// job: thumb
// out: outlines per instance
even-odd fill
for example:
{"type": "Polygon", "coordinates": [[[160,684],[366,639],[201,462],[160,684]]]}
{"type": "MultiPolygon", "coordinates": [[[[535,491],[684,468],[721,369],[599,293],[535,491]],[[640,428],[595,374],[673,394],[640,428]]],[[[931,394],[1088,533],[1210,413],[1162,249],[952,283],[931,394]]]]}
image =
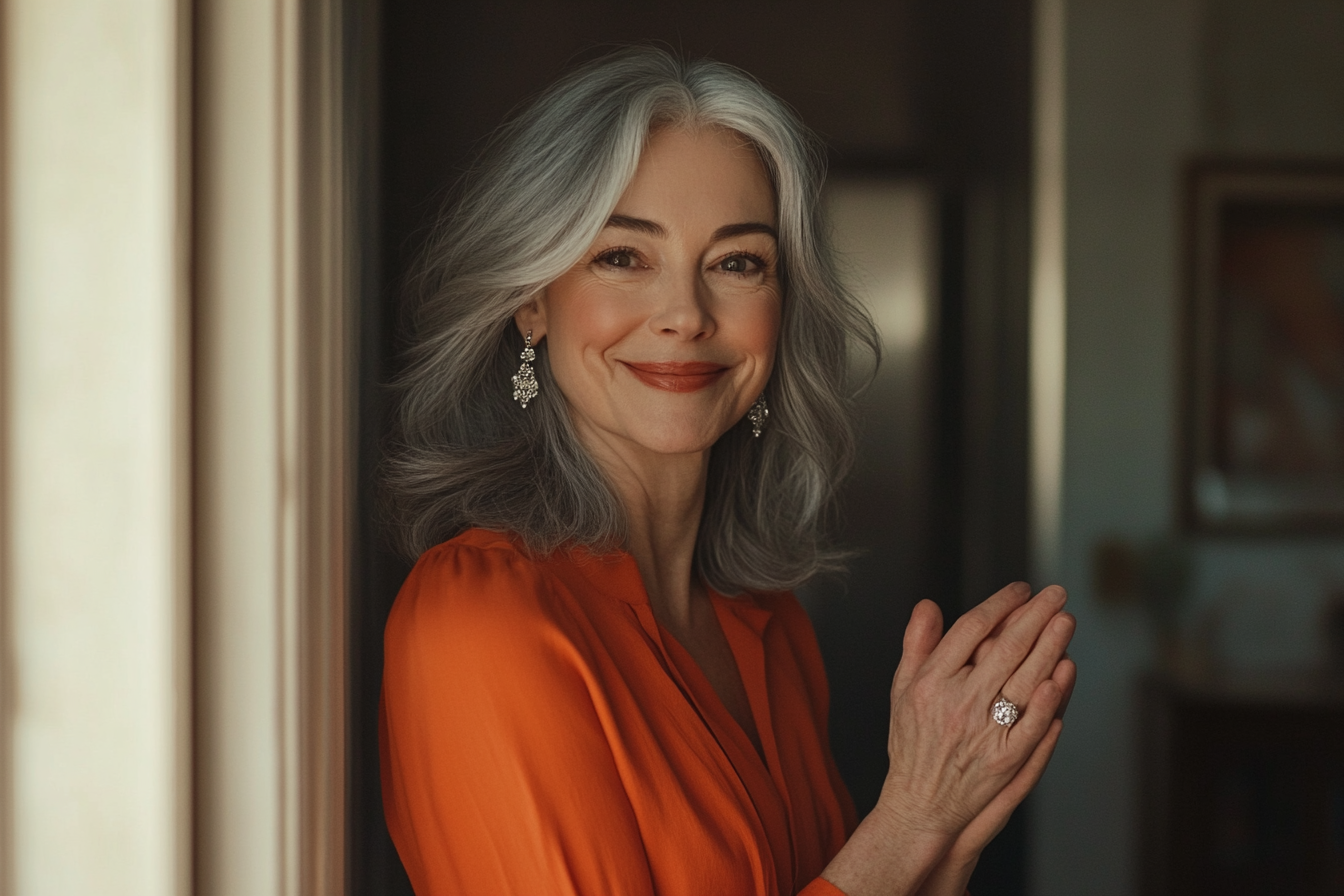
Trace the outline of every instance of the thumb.
{"type": "Polygon", "coordinates": [[[892,693],[893,700],[904,692],[940,641],[943,633],[943,623],[941,611],[933,601],[924,599],[915,606],[904,634],[902,656],[893,680],[892,693]]]}

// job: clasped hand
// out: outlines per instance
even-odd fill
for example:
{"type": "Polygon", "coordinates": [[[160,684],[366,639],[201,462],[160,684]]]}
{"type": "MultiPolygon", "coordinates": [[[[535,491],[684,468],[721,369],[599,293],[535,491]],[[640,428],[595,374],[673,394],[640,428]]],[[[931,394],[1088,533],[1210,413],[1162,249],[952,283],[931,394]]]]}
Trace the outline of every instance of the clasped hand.
{"type": "Polygon", "coordinates": [[[852,856],[839,855],[825,875],[852,896],[886,893],[950,896],[961,894],[982,850],[1006,823],[1012,812],[1039,780],[1060,736],[1063,712],[1073,688],[1077,670],[1065,652],[1076,626],[1073,617],[1063,611],[1065,591],[1053,585],[1033,597],[1026,583],[1014,583],[960,617],[943,636],[941,612],[930,600],[916,605],[904,637],[904,651],[892,685],[888,775],[877,805],[851,840],[852,856]],[[1000,695],[1020,708],[1020,717],[1009,727],[994,723],[990,709],[1000,695]]]}

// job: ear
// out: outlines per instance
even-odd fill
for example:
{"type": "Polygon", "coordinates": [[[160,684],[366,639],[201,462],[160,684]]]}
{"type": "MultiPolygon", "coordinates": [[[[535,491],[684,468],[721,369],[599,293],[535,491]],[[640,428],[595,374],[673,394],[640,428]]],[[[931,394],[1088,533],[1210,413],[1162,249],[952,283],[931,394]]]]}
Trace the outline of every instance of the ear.
{"type": "Polygon", "coordinates": [[[532,342],[534,346],[540,343],[546,334],[545,295],[544,290],[514,313],[514,319],[521,335],[525,335],[530,331],[532,335],[532,342]]]}

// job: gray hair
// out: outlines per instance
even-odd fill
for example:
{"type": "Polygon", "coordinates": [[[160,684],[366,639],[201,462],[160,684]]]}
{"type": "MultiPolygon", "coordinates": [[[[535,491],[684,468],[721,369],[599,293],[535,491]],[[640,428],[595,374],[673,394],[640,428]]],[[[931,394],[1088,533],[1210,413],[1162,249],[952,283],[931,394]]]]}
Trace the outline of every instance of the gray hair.
{"type": "Polygon", "coordinates": [[[633,176],[650,132],[659,127],[719,126],[740,133],[756,146],[774,186],[778,218],[782,319],[775,367],[765,390],[771,413],[762,437],[754,439],[745,420],[733,427],[712,447],[704,512],[695,551],[696,570],[708,585],[725,594],[793,589],[819,571],[838,568],[843,556],[824,535],[839,483],[852,463],[854,440],[849,358],[856,351],[879,352],[873,324],[836,275],[818,205],[825,164],[818,143],[784,103],[741,70],[709,60],[684,61],[658,48],[630,48],[580,67],[548,89],[494,135],[429,242],[413,285],[418,293],[413,343],[400,387],[399,417],[383,472],[393,524],[402,547],[411,557],[471,526],[514,533],[538,555],[572,542],[604,551],[624,543],[626,515],[610,483],[576,438],[565,400],[550,374],[545,341],[537,348],[538,395],[524,410],[510,398],[523,341],[512,321],[514,313],[573,265],[597,237],[633,176]]]}

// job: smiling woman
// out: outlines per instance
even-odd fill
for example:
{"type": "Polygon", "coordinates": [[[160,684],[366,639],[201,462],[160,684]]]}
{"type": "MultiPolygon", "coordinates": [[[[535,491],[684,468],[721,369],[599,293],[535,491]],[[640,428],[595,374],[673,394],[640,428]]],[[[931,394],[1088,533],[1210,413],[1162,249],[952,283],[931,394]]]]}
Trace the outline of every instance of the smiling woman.
{"type": "Polygon", "coordinates": [[[772,190],[758,153],[728,130],[713,128],[658,130],[650,138],[635,175],[597,239],[580,261],[514,315],[519,327],[540,340],[551,334],[550,368],[584,445],[626,465],[667,464],[671,454],[700,474],[701,458],[763,392],[773,367],[781,313],[772,190]]]}
{"type": "Polygon", "coordinates": [[[943,633],[940,615],[928,600],[916,607],[892,690],[889,776],[877,808],[859,823],[830,754],[827,687],[812,627],[789,589],[840,560],[821,527],[853,450],[847,363],[852,348],[875,350],[872,325],[838,281],[816,212],[821,170],[811,138],[781,103],[742,72],[711,62],[683,62],[656,50],[629,50],[580,69],[544,94],[496,137],[425,257],[418,340],[403,388],[399,436],[388,461],[388,484],[408,552],[420,556],[387,621],[381,731],[384,801],[390,830],[418,893],[825,894],[960,894],[983,848],[1038,779],[1055,745],[1074,670],[1063,652],[1073,631],[1061,589],[1009,585],[943,633]]]}
{"type": "MultiPolygon", "coordinates": [[[[688,281],[686,253],[695,252],[696,292],[725,295],[726,282],[751,284],[749,267],[773,267],[779,332],[768,351],[777,356],[732,418],[737,421],[764,391],[771,429],[753,440],[749,422],[731,428],[712,454],[696,563],[698,574],[726,593],[794,588],[821,570],[836,569],[844,555],[829,545],[817,524],[853,456],[848,351],[877,353],[872,323],[839,282],[819,235],[820,148],[780,101],[736,69],[714,63],[681,64],[662,52],[632,50],[585,68],[553,87],[498,133],[431,243],[418,276],[417,338],[403,384],[398,445],[387,460],[392,508],[406,553],[414,556],[471,525],[518,533],[533,550],[548,551],[568,542],[616,547],[626,540],[626,512],[612,490],[609,472],[595,467],[589,445],[580,448],[569,403],[553,377],[572,366],[553,357],[563,344],[545,335],[545,322],[525,317],[545,305],[545,294],[592,277],[608,290],[667,297],[688,281]],[[538,396],[523,415],[497,398],[516,371],[528,329],[536,346],[538,396]],[[635,182],[647,146],[662,159],[635,182]],[[712,196],[714,219],[691,207],[712,196]],[[678,208],[695,211],[693,220],[671,220],[678,208]],[[716,155],[732,162],[721,172],[716,155]],[[697,153],[680,158],[691,142],[697,153]]],[[[674,355],[623,358],[638,362],[722,361],[706,354],[701,342],[674,355]]],[[[709,352],[729,351],[716,337],[709,352]]],[[[710,392],[723,402],[729,391],[718,387],[710,392]]],[[[747,366],[729,376],[736,385],[747,366]]]]}

